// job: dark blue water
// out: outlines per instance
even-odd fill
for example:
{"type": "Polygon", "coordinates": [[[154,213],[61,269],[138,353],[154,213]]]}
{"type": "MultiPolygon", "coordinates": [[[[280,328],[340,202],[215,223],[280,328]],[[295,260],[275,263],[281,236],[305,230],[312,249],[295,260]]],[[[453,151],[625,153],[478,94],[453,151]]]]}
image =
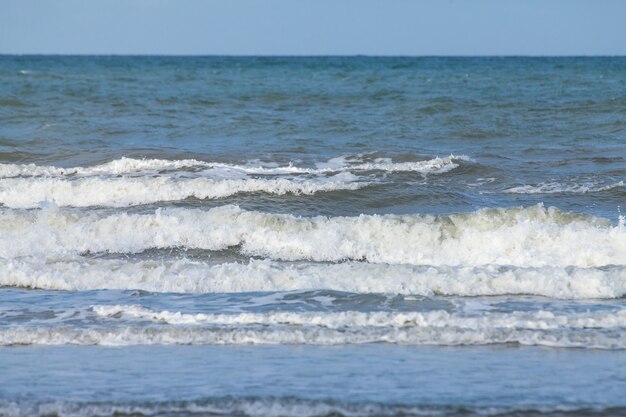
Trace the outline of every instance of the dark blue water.
{"type": "Polygon", "coordinates": [[[626,58],[397,58],[347,57],[316,58],[0,56],[0,415],[586,415],[624,415],[626,327],[626,232],[623,212],[626,202],[626,58]]]}

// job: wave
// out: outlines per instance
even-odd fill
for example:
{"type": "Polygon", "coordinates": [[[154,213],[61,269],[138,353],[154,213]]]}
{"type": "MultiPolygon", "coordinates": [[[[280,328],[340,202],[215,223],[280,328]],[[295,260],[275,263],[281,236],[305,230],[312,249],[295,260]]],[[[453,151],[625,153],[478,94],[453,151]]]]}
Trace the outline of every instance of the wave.
{"type": "Polygon", "coordinates": [[[0,178],[23,177],[43,177],[92,176],[96,175],[103,176],[134,174],[145,174],[184,169],[220,169],[249,174],[270,175],[293,174],[324,174],[351,171],[379,171],[396,172],[400,171],[417,172],[424,174],[447,172],[457,167],[459,161],[467,161],[471,159],[464,155],[451,155],[447,157],[437,157],[427,160],[407,162],[393,162],[388,158],[379,158],[369,162],[364,162],[360,157],[342,157],[334,158],[324,163],[317,164],[317,168],[298,167],[292,163],[282,166],[275,164],[264,164],[257,161],[250,161],[244,164],[232,164],[216,162],[210,162],[193,159],[176,160],[154,159],[137,159],[124,157],[99,165],[88,167],[74,167],[66,168],[50,166],[41,166],[33,164],[0,164],[0,178]]]}
{"type": "Polygon", "coordinates": [[[365,312],[354,311],[332,312],[293,312],[283,311],[263,313],[214,314],[200,313],[196,314],[153,310],[140,305],[94,305],[93,310],[98,316],[110,318],[130,318],[177,325],[250,326],[268,326],[317,327],[336,330],[356,331],[360,329],[394,328],[398,329],[411,328],[433,328],[484,331],[498,329],[533,330],[542,330],[621,329],[626,328],[626,309],[607,312],[595,312],[559,314],[549,311],[534,311],[530,312],[516,311],[508,313],[489,312],[474,316],[461,315],[441,310],[425,312],[393,312],[387,311],[365,312]]]}
{"type": "Polygon", "coordinates": [[[389,158],[377,158],[372,161],[363,161],[361,155],[354,157],[342,157],[334,158],[324,163],[317,163],[318,170],[323,172],[339,170],[374,171],[399,172],[418,172],[424,174],[431,174],[444,173],[458,167],[458,161],[471,161],[468,156],[462,155],[452,155],[443,158],[437,157],[427,160],[403,162],[394,162],[389,158]]]}
{"type": "Polygon", "coordinates": [[[292,164],[281,166],[251,162],[241,165],[199,161],[194,159],[176,160],[122,158],[100,165],[89,167],[62,168],[29,164],[0,164],[0,203],[11,208],[38,208],[45,202],[59,206],[86,207],[92,206],[121,207],[167,201],[177,201],[192,197],[200,199],[217,199],[240,193],[262,192],[279,195],[288,194],[309,194],[339,190],[354,190],[370,185],[374,178],[370,175],[360,176],[353,174],[366,171],[381,171],[386,172],[409,171],[426,175],[446,172],[458,167],[458,161],[469,159],[464,156],[452,156],[412,162],[393,162],[387,158],[380,158],[370,162],[364,162],[360,159],[335,158],[315,168],[298,167],[292,164]]]}
{"type": "Polygon", "coordinates": [[[505,193],[518,194],[546,194],[569,193],[578,193],[582,194],[607,191],[619,188],[623,188],[625,186],[623,181],[621,181],[616,183],[603,186],[589,183],[568,185],[556,182],[542,183],[535,185],[527,185],[514,187],[504,190],[505,193]]]}
{"type": "Polygon", "coordinates": [[[157,172],[167,170],[176,170],[186,168],[208,166],[204,162],[192,159],[178,160],[150,159],[138,159],[123,157],[120,159],[111,161],[107,163],[90,167],[74,167],[66,168],[50,166],[41,166],[34,164],[0,164],[0,178],[45,176],[47,177],[64,176],[81,176],[104,175],[120,175],[138,172],[157,172]]]}
{"type": "Polygon", "coordinates": [[[601,329],[573,328],[542,329],[543,320],[534,323],[538,328],[495,327],[488,319],[478,320],[468,320],[463,326],[445,325],[432,326],[425,322],[423,326],[401,327],[384,326],[376,327],[371,326],[365,327],[353,326],[334,328],[316,325],[312,323],[305,325],[274,325],[208,326],[137,325],[83,328],[71,327],[21,327],[13,326],[0,329],[0,346],[33,345],[104,345],[109,346],[187,344],[193,345],[288,344],[329,345],[384,343],[407,345],[434,345],[447,346],[509,344],[570,348],[609,349],[626,349],[626,333],[622,326],[601,329]],[[482,324],[477,329],[468,325],[477,323],[482,324]]]}
{"type": "Polygon", "coordinates": [[[0,181],[0,203],[11,208],[39,208],[43,202],[60,206],[83,207],[95,206],[112,207],[122,207],[166,201],[177,201],[189,198],[208,199],[217,199],[241,193],[261,192],[278,195],[288,194],[305,195],[338,190],[355,190],[366,186],[371,183],[361,181],[354,175],[347,172],[328,177],[306,178],[276,178],[214,179],[204,178],[176,179],[165,177],[103,178],[83,178],[71,181],[55,178],[39,178],[34,180],[27,178],[13,178],[0,181]]]}
{"type": "Polygon", "coordinates": [[[277,397],[264,398],[260,397],[249,397],[239,398],[227,397],[190,401],[179,401],[115,403],[97,402],[90,403],[61,401],[36,403],[0,401],[0,414],[7,417],[28,416],[51,416],[68,417],[92,415],[116,417],[133,416],[178,416],[182,417],[206,415],[217,416],[266,417],[395,417],[399,416],[414,417],[432,416],[437,417],[496,417],[521,417],[616,416],[626,415],[626,408],[620,407],[545,407],[479,407],[446,405],[390,404],[372,402],[344,402],[332,400],[314,400],[289,397],[285,398],[277,397]]]}
{"type": "Polygon", "coordinates": [[[35,211],[0,211],[0,257],[37,256],[45,257],[99,252],[136,253],[152,248],[166,248],[177,247],[210,250],[221,250],[234,247],[244,255],[291,261],[301,260],[334,262],[356,260],[377,263],[446,266],[508,265],[521,267],[568,266],[587,268],[626,264],[626,230],[622,225],[612,226],[608,220],[537,206],[526,208],[484,209],[471,213],[442,216],[418,215],[363,215],[356,217],[318,217],[308,218],[243,210],[235,206],[222,206],[205,211],[196,209],[159,209],[151,214],[113,214],[69,212],[51,208],[35,211]]]}
{"type": "Polygon", "coordinates": [[[252,260],[248,263],[227,263],[215,265],[187,260],[163,261],[138,261],[95,259],[76,259],[55,262],[21,258],[12,260],[0,260],[0,286],[53,290],[83,291],[100,289],[143,290],[153,292],[192,293],[226,293],[291,291],[325,289],[355,293],[391,293],[396,294],[462,296],[530,295],[564,299],[608,299],[626,297],[626,267],[598,268],[562,268],[551,266],[536,268],[496,267],[428,267],[351,262],[336,264],[305,264],[291,265],[265,260],[252,260]]]}

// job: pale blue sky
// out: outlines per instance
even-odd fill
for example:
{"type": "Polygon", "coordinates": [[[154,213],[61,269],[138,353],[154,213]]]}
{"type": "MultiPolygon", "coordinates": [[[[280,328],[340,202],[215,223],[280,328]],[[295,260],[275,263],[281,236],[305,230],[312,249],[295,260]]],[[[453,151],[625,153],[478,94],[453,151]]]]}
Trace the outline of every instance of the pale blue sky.
{"type": "Polygon", "coordinates": [[[304,0],[0,0],[0,53],[121,54],[214,54],[237,55],[522,55],[626,55],[626,0],[304,0]]]}

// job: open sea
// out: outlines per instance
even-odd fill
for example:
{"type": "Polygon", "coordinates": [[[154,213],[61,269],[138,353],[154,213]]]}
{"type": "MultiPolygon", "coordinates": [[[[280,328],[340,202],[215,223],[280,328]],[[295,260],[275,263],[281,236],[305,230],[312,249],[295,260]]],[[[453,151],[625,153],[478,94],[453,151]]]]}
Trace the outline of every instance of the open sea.
{"type": "Polygon", "coordinates": [[[484,58],[4,56],[0,56],[0,416],[295,416],[501,416],[626,416],[626,58],[484,58]]]}

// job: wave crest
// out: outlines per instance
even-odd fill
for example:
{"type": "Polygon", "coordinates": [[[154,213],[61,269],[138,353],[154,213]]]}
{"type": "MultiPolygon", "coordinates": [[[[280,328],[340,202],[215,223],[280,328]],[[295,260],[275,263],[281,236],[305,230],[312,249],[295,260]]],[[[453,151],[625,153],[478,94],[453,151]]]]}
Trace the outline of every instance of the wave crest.
{"type": "Polygon", "coordinates": [[[324,163],[318,163],[316,168],[299,167],[291,163],[281,166],[274,164],[264,164],[254,160],[243,164],[233,164],[218,162],[203,161],[194,159],[173,160],[159,159],[138,159],[125,157],[102,164],[88,167],[72,167],[66,168],[51,166],[41,166],[33,164],[0,164],[0,178],[25,177],[36,177],[40,176],[51,177],[84,176],[108,176],[134,174],[146,174],[185,169],[205,170],[218,169],[248,174],[271,175],[296,174],[325,174],[352,171],[418,172],[424,174],[446,172],[458,167],[458,161],[471,161],[466,155],[450,155],[446,157],[436,157],[431,159],[407,162],[394,162],[389,158],[378,158],[372,161],[366,162],[359,157],[342,157],[334,158],[324,163]]]}
{"type": "Polygon", "coordinates": [[[214,179],[204,178],[176,179],[165,177],[145,177],[106,179],[97,177],[93,178],[83,178],[71,181],[55,178],[43,178],[35,180],[22,178],[6,179],[0,182],[0,203],[12,208],[33,208],[40,207],[44,201],[58,206],[83,207],[95,206],[112,207],[123,207],[167,201],[180,201],[188,198],[207,199],[218,199],[242,193],[260,192],[278,195],[290,194],[305,195],[338,190],[355,190],[370,185],[349,173],[341,173],[330,177],[310,178],[278,178],[214,179]]]}
{"type": "Polygon", "coordinates": [[[221,250],[235,246],[244,255],[291,261],[303,260],[333,262],[356,260],[378,263],[447,266],[509,265],[522,267],[569,266],[584,268],[626,264],[626,230],[603,219],[563,212],[557,209],[538,206],[526,208],[486,209],[471,213],[445,216],[415,215],[363,215],[356,217],[318,217],[308,218],[243,210],[235,206],[224,206],[208,210],[182,209],[157,210],[152,214],[108,214],[65,212],[54,208],[32,212],[7,211],[0,214],[0,256],[7,258],[34,255],[46,257],[91,252],[137,253],[152,248],[178,247],[211,250],[221,250]]]}
{"type": "Polygon", "coordinates": [[[156,262],[152,261],[90,260],[81,259],[52,262],[23,259],[0,261],[3,273],[0,277],[0,286],[6,286],[55,290],[86,291],[100,289],[144,290],[154,292],[201,293],[268,292],[325,289],[355,293],[385,293],[423,295],[469,296],[529,295],[566,299],[607,299],[624,297],[626,293],[626,267],[598,268],[565,268],[553,267],[531,268],[499,267],[445,267],[375,264],[352,262],[337,264],[311,264],[287,265],[270,261],[253,260],[248,263],[227,263],[216,265],[186,260],[156,262]]]}

